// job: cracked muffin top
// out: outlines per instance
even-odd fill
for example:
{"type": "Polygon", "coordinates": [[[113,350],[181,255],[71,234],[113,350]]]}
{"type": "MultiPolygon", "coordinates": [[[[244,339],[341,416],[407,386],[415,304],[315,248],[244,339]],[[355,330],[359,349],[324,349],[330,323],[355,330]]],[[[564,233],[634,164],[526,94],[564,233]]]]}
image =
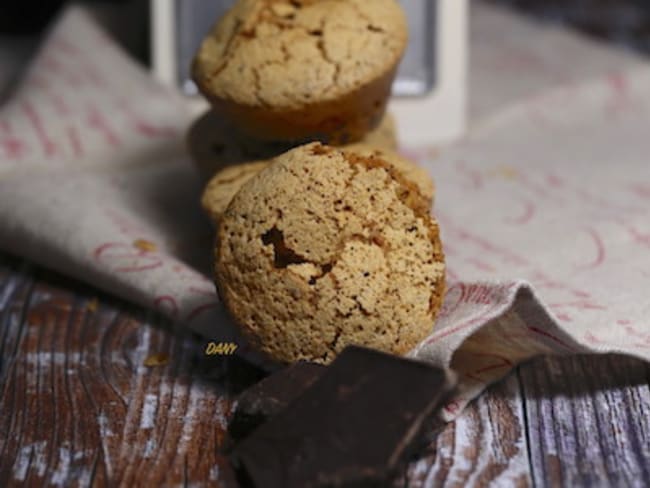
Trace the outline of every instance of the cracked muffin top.
{"type": "Polygon", "coordinates": [[[234,197],[221,219],[215,253],[215,275],[218,291],[226,307],[254,346],[277,361],[292,362],[300,359],[328,363],[347,345],[358,344],[397,354],[406,353],[430,333],[443,298],[445,266],[437,224],[429,215],[427,202],[415,185],[407,181],[400,172],[378,157],[364,156],[313,143],[295,149],[276,158],[272,164],[247,182],[234,197]]]}
{"type": "MultiPolygon", "coordinates": [[[[201,200],[202,207],[213,223],[217,225],[223,213],[234,196],[245,183],[273,162],[272,158],[264,160],[228,166],[215,173],[204,189],[201,200]]],[[[337,148],[340,150],[347,151],[366,158],[377,158],[388,163],[400,172],[405,179],[416,185],[420,193],[426,202],[426,206],[430,208],[433,204],[435,189],[434,182],[426,170],[412,161],[388,149],[380,149],[370,145],[357,143],[337,148]]]]}
{"type": "Polygon", "coordinates": [[[407,44],[407,25],[405,16],[396,0],[239,0],[214,27],[200,46],[193,63],[193,77],[202,93],[220,115],[227,117],[241,132],[260,140],[301,144],[311,140],[337,145],[359,141],[378,125],[384,113],[398,65],[407,44]]]}
{"type": "Polygon", "coordinates": [[[399,61],[407,44],[407,25],[403,12],[395,0],[240,0],[215,26],[202,44],[196,56],[193,68],[194,77],[203,91],[213,97],[224,98],[248,106],[270,106],[278,108],[296,108],[311,104],[316,98],[320,101],[337,98],[356,89],[371,80],[382,75],[399,61]]]}

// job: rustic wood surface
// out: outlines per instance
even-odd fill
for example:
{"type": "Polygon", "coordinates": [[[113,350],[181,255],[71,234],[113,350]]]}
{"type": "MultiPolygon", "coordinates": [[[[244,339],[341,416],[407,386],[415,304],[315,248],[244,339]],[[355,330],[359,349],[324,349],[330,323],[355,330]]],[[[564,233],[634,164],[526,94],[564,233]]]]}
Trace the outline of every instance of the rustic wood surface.
{"type": "MultiPolygon", "coordinates": [[[[222,486],[228,470],[220,450],[224,441],[224,422],[236,393],[259,377],[258,371],[235,358],[205,356],[205,342],[172,327],[166,322],[90,288],[7,256],[0,257],[0,486],[222,486]],[[164,364],[148,367],[144,361],[156,355],[164,364]]],[[[425,451],[411,463],[398,485],[410,487],[517,486],[646,486],[650,481],[650,370],[646,364],[626,357],[609,357],[541,358],[521,367],[471,404],[456,422],[444,426],[425,451]]]]}

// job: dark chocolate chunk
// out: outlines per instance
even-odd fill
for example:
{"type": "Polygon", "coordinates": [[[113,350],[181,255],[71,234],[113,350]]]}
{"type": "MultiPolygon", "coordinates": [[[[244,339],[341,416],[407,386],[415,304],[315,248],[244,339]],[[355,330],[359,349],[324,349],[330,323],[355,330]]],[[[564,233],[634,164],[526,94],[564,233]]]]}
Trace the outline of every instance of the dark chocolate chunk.
{"type": "Polygon", "coordinates": [[[242,393],[237,399],[237,404],[228,427],[230,437],[235,441],[246,436],[270,417],[278,413],[310,386],[324,372],[325,367],[319,364],[304,362],[298,362],[266,378],[242,393]]]}
{"type": "Polygon", "coordinates": [[[324,372],[321,377],[283,410],[272,417],[236,446],[231,458],[245,486],[290,488],[300,487],[387,486],[415,446],[424,424],[437,410],[451,386],[443,370],[418,362],[358,347],[347,347],[324,372]]]}

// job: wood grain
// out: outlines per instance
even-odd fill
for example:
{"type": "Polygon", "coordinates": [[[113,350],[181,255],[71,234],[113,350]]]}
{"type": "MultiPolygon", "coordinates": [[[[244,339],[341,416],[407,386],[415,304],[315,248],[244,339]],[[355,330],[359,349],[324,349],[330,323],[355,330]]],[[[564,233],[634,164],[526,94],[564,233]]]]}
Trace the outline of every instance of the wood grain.
{"type": "Polygon", "coordinates": [[[14,484],[70,486],[73,482],[82,486],[113,484],[128,486],[180,485],[218,480],[225,459],[216,452],[224,436],[225,416],[230,408],[232,395],[227,392],[228,383],[220,380],[225,374],[228,360],[203,357],[204,343],[173,330],[164,322],[148,320],[143,315],[119,308],[103,297],[98,303],[92,294],[72,292],[34,277],[29,268],[4,267],[0,272],[2,283],[1,296],[0,350],[2,354],[0,412],[0,487],[14,484]],[[153,368],[143,366],[144,359],[155,353],[167,353],[171,359],[167,365],[153,368]]]}
{"type": "Polygon", "coordinates": [[[487,486],[491,484],[498,486],[525,487],[530,485],[527,442],[522,412],[523,407],[519,392],[519,386],[516,375],[510,375],[507,379],[491,387],[486,393],[468,406],[459,419],[445,426],[423,457],[409,466],[404,486],[416,488],[425,487],[446,487],[487,486]]]}
{"type": "MultiPolygon", "coordinates": [[[[221,451],[225,437],[225,422],[235,394],[260,377],[260,371],[235,358],[204,356],[205,342],[174,328],[168,323],[70,280],[0,255],[0,486],[224,486],[230,472],[221,451]],[[145,358],[161,353],[169,356],[169,363],[155,367],[144,367],[145,358]]],[[[644,486],[650,478],[650,411],[649,370],[646,364],[623,357],[544,358],[522,366],[471,404],[455,423],[446,424],[409,466],[397,486],[413,487],[554,486],[644,486]]]]}
{"type": "Polygon", "coordinates": [[[650,481],[650,392],[648,386],[650,371],[647,364],[629,357],[615,356],[581,357],[540,359],[520,369],[520,373],[527,423],[533,480],[537,486],[647,486],[650,481]]]}

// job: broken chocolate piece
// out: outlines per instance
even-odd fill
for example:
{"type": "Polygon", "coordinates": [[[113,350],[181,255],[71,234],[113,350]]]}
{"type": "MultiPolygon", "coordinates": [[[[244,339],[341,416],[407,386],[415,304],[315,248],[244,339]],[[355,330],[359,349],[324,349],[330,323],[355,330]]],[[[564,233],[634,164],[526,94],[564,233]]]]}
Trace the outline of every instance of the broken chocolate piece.
{"type": "Polygon", "coordinates": [[[231,458],[245,486],[267,487],[388,486],[416,443],[426,420],[434,414],[451,386],[444,371],[426,364],[359,347],[347,347],[313,385],[281,411],[259,427],[236,447],[231,458]]]}
{"type": "Polygon", "coordinates": [[[300,361],[264,379],[241,394],[237,399],[237,405],[233,413],[233,417],[229,424],[228,429],[231,438],[236,441],[246,436],[270,417],[278,413],[310,386],[324,372],[325,367],[319,364],[300,361]]]}

